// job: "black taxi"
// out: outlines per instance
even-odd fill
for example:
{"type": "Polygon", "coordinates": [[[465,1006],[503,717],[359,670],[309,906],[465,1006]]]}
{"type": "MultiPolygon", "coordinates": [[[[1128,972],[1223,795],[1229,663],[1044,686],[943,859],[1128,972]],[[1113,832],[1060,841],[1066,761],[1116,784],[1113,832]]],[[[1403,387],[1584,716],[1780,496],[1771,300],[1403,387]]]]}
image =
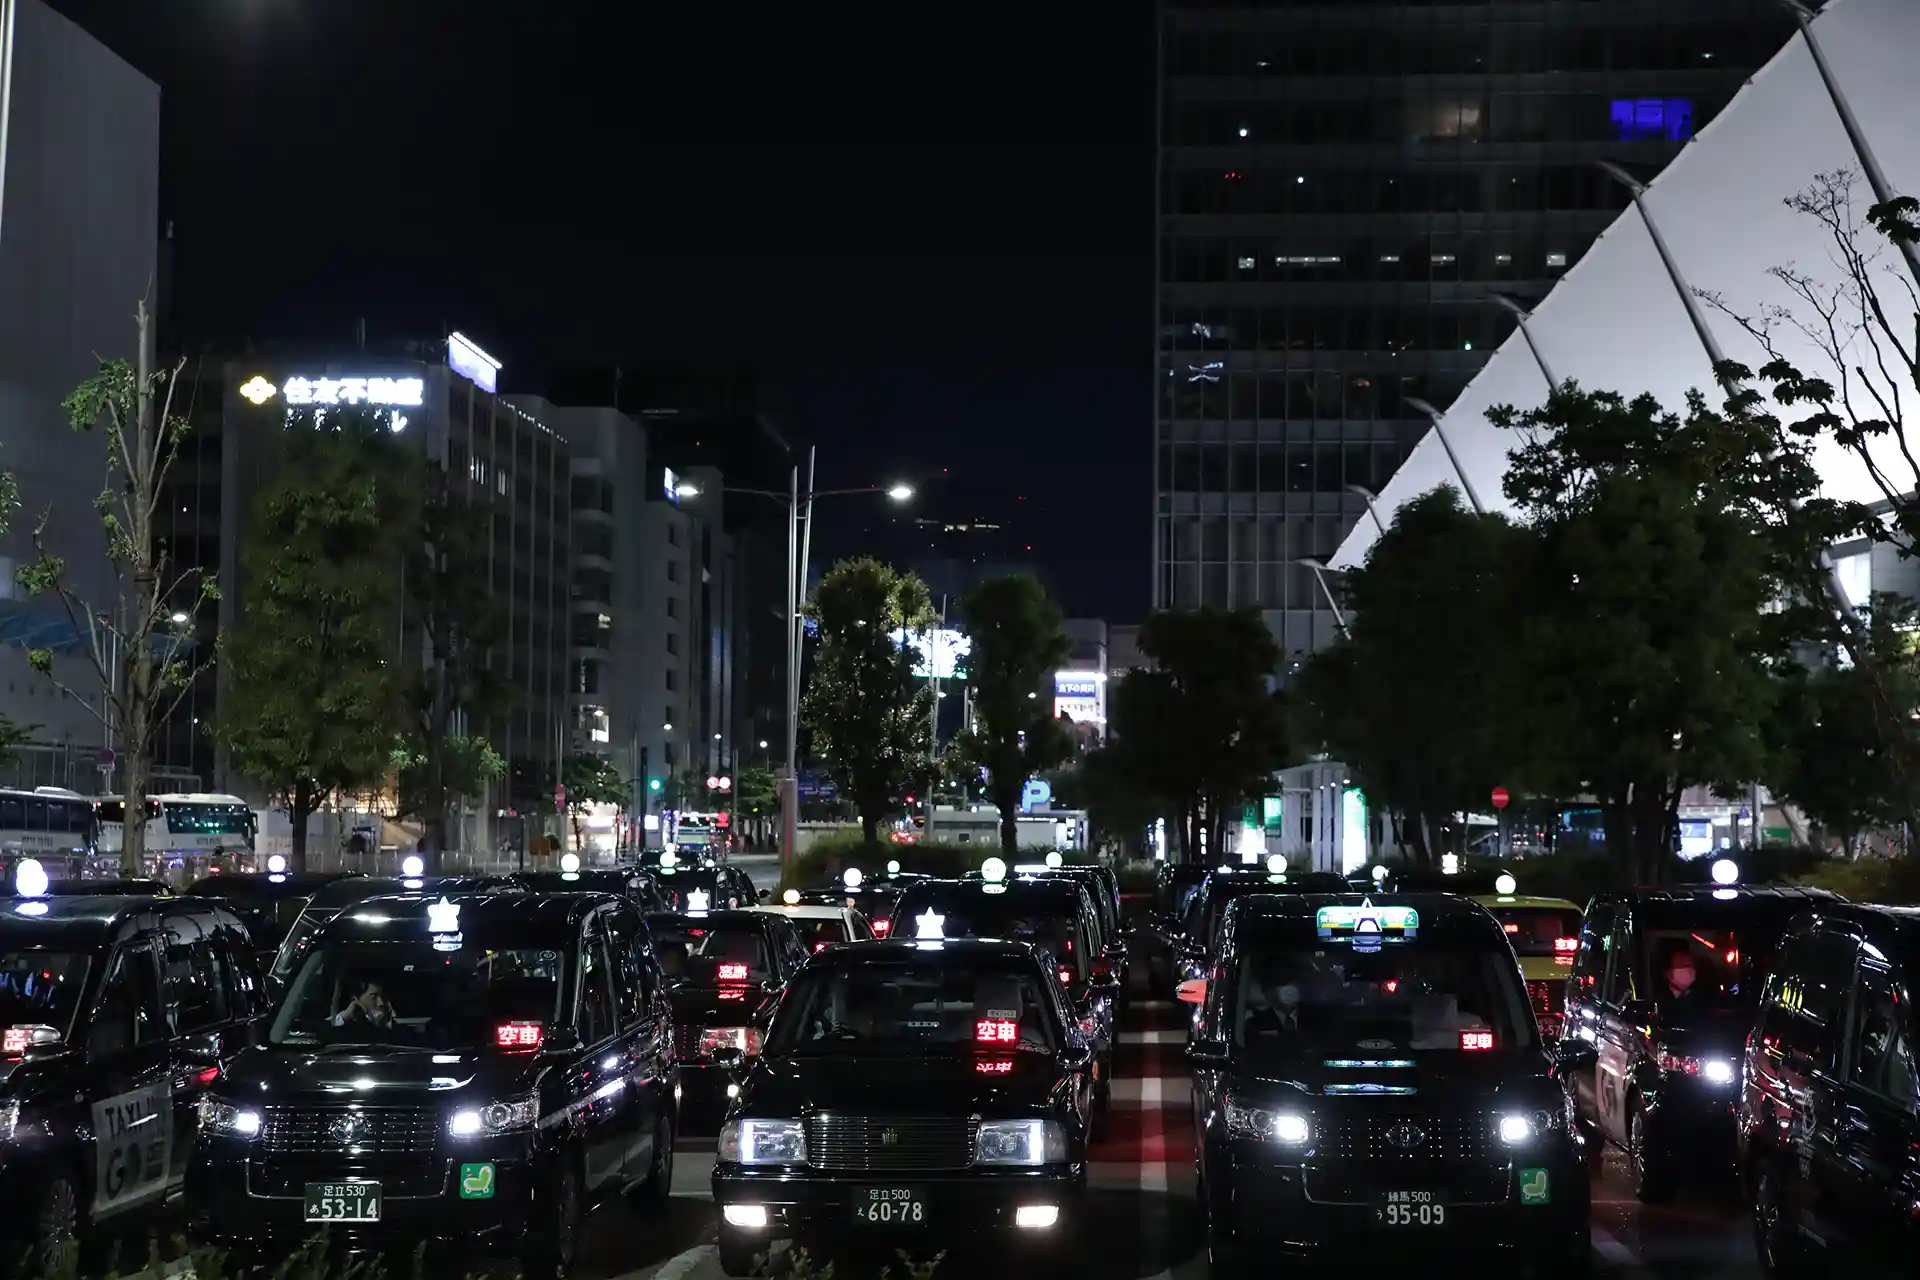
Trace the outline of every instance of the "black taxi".
{"type": "Polygon", "coordinates": [[[1568,985],[1562,1033],[1595,1049],[1596,1065],[1567,1079],[1577,1118],[1589,1138],[1626,1151],[1631,1187],[1642,1201],[1656,1202],[1672,1195],[1679,1185],[1729,1178],[1734,1171],[1741,1054],[1781,939],[1797,914],[1841,900],[1816,888],[1726,885],[1646,888],[1598,894],[1587,907],[1568,985]]]}
{"type": "Polygon", "coordinates": [[[1214,966],[1202,989],[1182,992],[1202,1004],[1197,1036],[1192,1046],[1199,1182],[1212,1273],[1231,1276],[1282,1255],[1322,1264],[1360,1257],[1413,1256],[1478,1263],[1478,1270],[1543,1277],[1581,1274],[1590,1263],[1589,1174],[1580,1141],[1571,1130],[1557,1073],[1575,1064],[1542,1042],[1517,964],[1499,923],[1474,903],[1447,894],[1242,896],[1228,910],[1214,966]]]}
{"type": "Polygon", "coordinates": [[[1096,910],[1085,887],[1067,878],[1001,877],[1005,865],[991,858],[982,878],[959,881],[927,881],[910,887],[894,909],[891,938],[907,941],[968,937],[1001,939],[1029,944],[1049,960],[1078,1025],[1094,1048],[1094,1138],[1101,1140],[1111,1113],[1111,1079],[1116,1030],[1117,977],[1098,965],[1096,910]]]}
{"type": "Polygon", "coordinates": [[[1920,1222],[1914,1210],[1920,1187],[1920,1030],[1911,1001],[1920,981],[1920,910],[1825,903],[1802,918],[1787,935],[1760,998],[1758,1015],[1746,1045],[1738,1128],[1740,1167],[1752,1208],[1756,1252],[1764,1275],[1779,1279],[1822,1274],[1909,1275],[1920,1248],[1920,1222]]]}
{"type": "Polygon", "coordinates": [[[268,965],[312,896],[332,883],[357,877],[357,872],[287,872],[266,873],[226,872],[206,875],[194,881],[185,891],[186,896],[216,900],[242,920],[262,957],[268,965]]]}
{"type": "Polygon", "coordinates": [[[721,1213],[718,1260],[728,1276],[747,1276],[772,1239],[791,1238],[808,1245],[865,1243],[924,1256],[933,1248],[987,1234],[1033,1244],[1065,1245],[1085,1188],[1093,1047],[1078,1029],[1045,959],[1023,944],[980,940],[897,940],[830,947],[813,958],[781,1002],[760,1058],[745,1070],[741,1092],[720,1133],[712,1185],[721,1213]]]}
{"type": "Polygon", "coordinates": [[[528,1274],[552,1275],[571,1266],[585,1214],[624,1193],[644,1205],[663,1204],[670,1188],[677,1085],[670,1015],[642,921],[626,902],[606,895],[481,895],[368,898],[324,925],[306,951],[260,1043],[240,1054],[202,1101],[185,1194],[190,1230],[201,1239],[245,1249],[306,1239],[324,1225],[369,1251],[428,1242],[460,1252],[518,1253],[528,1274]]]}
{"type": "MultiPolygon", "coordinates": [[[[1094,970],[1097,977],[1112,977],[1116,998],[1123,1003],[1130,984],[1129,955],[1118,895],[1113,890],[1103,868],[1092,865],[1044,862],[1016,864],[1011,871],[1015,878],[1057,878],[1076,882],[1086,889],[1095,910],[1094,922],[1096,927],[1094,970]]],[[[985,878],[985,871],[970,873],[968,879],[985,878]]]]}
{"type": "Polygon", "coordinates": [[[15,1245],[30,1245],[40,1274],[61,1275],[83,1233],[97,1225],[115,1229],[159,1208],[180,1185],[193,1140],[196,1101],[248,1041],[250,1026],[269,1009],[265,981],[240,921],[216,904],[194,900],[60,895],[0,902],[0,1171],[0,1192],[16,1209],[6,1225],[15,1245]]]}
{"type": "Polygon", "coordinates": [[[720,864],[690,865],[677,861],[648,870],[647,874],[655,882],[665,910],[695,912],[742,909],[756,904],[758,900],[752,881],[739,869],[720,864]]]}
{"type": "Polygon", "coordinates": [[[333,880],[314,891],[283,938],[269,965],[269,978],[280,984],[293,974],[318,930],[351,906],[375,896],[426,894],[432,895],[504,891],[518,887],[506,876],[444,876],[380,877],[357,875],[333,880]]]}
{"type": "Polygon", "coordinates": [[[728,1098],[729,1079],[712,1067],[717,1050],[736,1049],[749,1058],[757,1055],[774,1002],[809,956],[809,950],[791,919],[754,910],[712,912],[650,914],[645,920],[663,972],[666,993],[673,1011],[685,1101],[689,1118],[717,1119],[728,1098]]]}
{"type": "Polygon", "coordinates": [[[1348,890],[1345,880],[1332,872],[1288,871],[1285,858],[1273,857],[1266,866],[1221,866],[1208,873],[1188,900],[1171,942],[1176,993],[1180,984],[1207,977],[1228,908],[1239,897],[1258,894],[1342,893],[1348,890]]]}
{"type": "Polygon", "coordinates": [[[628,898],[635,907],[644,913],[671,909],[655,878],[632,868],[600,869],[571,871],[532,871],[516,873],[509,878],[512,884],[529,892],[540,893],[566,893],[601,892],[628,898]]]}

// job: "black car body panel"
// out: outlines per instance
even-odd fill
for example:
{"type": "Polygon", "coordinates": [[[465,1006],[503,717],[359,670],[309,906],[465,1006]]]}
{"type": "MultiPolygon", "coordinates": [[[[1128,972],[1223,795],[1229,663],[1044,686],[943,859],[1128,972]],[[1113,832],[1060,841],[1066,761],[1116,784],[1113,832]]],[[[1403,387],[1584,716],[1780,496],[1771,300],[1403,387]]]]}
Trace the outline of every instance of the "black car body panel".
{"type": "Polygon", "coordinates": [[[645,919],[665,968],[665,992],[673,1011],[685,1104],[690,1118],[713,1119],[725,1108],[728,1078],[712,1066],[710,1054],[701,1049],[703,1034],[719,1028],[739,1034],[733,1046],[753,1057],[780,993],[809,956],[792,923],[784,917],[750,910],[703,913],[652,913],[645,919]],[[688,939],[732,933],[756,940],[762,962],[759,967],[743,964],[739,977],[725,977],[718,963],[704,963],[689,953],[702,945],[688,939]]]}
{"type": "Polygon", "coordinates": [[[243,921],[264,961],[268,963],[315,893],[336,882],[357,878],[357,872],[266,873],[227,872],[204,876],[189,885],[184,896],[210,899],[221,903],[243,921]]]}

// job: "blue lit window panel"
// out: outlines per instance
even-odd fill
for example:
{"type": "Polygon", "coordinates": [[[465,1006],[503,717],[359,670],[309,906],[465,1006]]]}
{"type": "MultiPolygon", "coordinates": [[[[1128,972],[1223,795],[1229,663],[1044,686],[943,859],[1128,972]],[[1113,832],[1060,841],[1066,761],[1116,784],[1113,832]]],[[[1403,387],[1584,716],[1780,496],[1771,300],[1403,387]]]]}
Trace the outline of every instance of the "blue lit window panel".
{"type": "Polygon", "coordinates": [[[1642,99],[1612,99],[1610,115],[1616,137],[1622,141],[1645,140],[1687,141],[1691,139],[1693,108],[1690,99],[1642,99]]]}

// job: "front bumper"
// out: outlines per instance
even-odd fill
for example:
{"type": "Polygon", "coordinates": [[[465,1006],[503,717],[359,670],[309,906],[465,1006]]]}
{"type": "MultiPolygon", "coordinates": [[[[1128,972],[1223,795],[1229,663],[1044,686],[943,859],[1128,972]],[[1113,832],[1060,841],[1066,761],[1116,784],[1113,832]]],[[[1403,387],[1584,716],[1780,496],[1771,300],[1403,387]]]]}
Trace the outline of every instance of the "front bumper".
{"type": "Polygon", "coordinates": [[[866,1237],[881,1245],[913,1239],[948,1239],[1001,1230],[1041,1241],[1062,1237],[1076,1213],[1086,1190],[1086,1166],[1082,1163],[1038,1168],[935,1174],[828,1174],[815,1171],[718,1166],[713,1177],[713,1195],[725,1222],[728,1206],[760,1206],[766,1210],[767,1226],[745,1229],[748,1234],[769,1239],[829,1237],[837,1241],[866,1237]],[[866,1202],[870,1188],[912,1188],[926,1206],[926,1220],[919,1225],[873,1225],[855,1221],[855,1205],[866,1202]],[[1015,1226],[1016,1208],[1055,1205],[1060,1217],[1050,1229],[1023,1229],[1015,1226]]]}
{"type": "Polygon", "coordinates": [[[1260,1153],[1235,1152],[1223,1163],[1209,1169],[1207,1197],[1212,1222],[1236,1243],[1256,1256],[1277,1255],[1308,1259],[1337,1257],[1355,1246],[1403,1244],[1425,1260],[1450,1257],[1517,1264],[1559,1256],[1585,1227],[1590,1211],[1590,1184],[1586,1168],[1576,1161],[1543,1157],[1537,1165],[1489,1165],[1468,1169],[1421,1171],[1276,1164],[1260,1153]],[[1442,1220],[1420,1225],[1389,1226],[1375,1221],[1373,1195],[1397,1191],[1434,1193],[1445,1208],[1442,1220]],[[1522,1198],[1522,1170],[1529,1177],[1530,1195],[1522,1198]]]}
{"type": "Polygon", "coordinates": [[[511,1150],[440,1151],[430,1156],[359,1162],[331,1157],[263,1155],[241,1144],[198,1143],[187,1172],[184,1197],[190,1233],[205,1242],[227,1246],[305,1241],[323,1227],[355,1248],[377,1249],[418,1243],[457,1244],[472,1251],[517,1250],[532,1220],[536,1191],[543,1183],[543,1167],[520,1142],[511,1150]],[[379,1222],[312,1222],[305,1218],[305,1184],[363,1180],[381,1183],[379,1222]],[[486,1195],[463,1193],[463,1173],[469,1165],[491,1165],[486,1195]]]}

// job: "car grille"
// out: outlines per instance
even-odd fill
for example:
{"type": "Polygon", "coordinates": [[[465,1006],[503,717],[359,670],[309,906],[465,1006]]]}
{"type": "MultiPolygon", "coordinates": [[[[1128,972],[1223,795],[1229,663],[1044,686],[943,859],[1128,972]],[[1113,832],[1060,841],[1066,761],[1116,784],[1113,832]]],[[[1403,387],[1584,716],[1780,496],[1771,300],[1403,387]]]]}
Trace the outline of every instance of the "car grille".
{"type": "Polygon", "coordinates": [[[258,1148],[271,1155],[314,1155],[368,1157],[393,1156],[429,1156],[436,1151],[443,1121],[436,1112],[424,1109],[365,1109],[271,1108],[266,1111],[258,1148]],[[356,1115],[365,1119],[365,1131],[355,1135],[342,1135],[335,1130],[336,1121],[356,1115]]]}
{"type": "Polygon", "coordinates": [[[806,1124],[808,1164],[820,1170],[852,1172],[911,1172],[962,1169],[972,1164],[979,1122],[960,1116],[918,1117],[876,1117],[821,1114],[810,1117],[806,1124]]]}
{"type": "Polygon", "coordinates": [[[1438,1166],[1485,1163],[1492,1157],[1492,1118],[1482,1115],[1444,1116],[1403,1112],[1363,1116],[1355,1115],[1336,1118],[1322,1124],[1317,1143],[1320,1159],[1335,1163],[1362,1164],[1386,1168],[1429,1168],[1438,1166]]]}

